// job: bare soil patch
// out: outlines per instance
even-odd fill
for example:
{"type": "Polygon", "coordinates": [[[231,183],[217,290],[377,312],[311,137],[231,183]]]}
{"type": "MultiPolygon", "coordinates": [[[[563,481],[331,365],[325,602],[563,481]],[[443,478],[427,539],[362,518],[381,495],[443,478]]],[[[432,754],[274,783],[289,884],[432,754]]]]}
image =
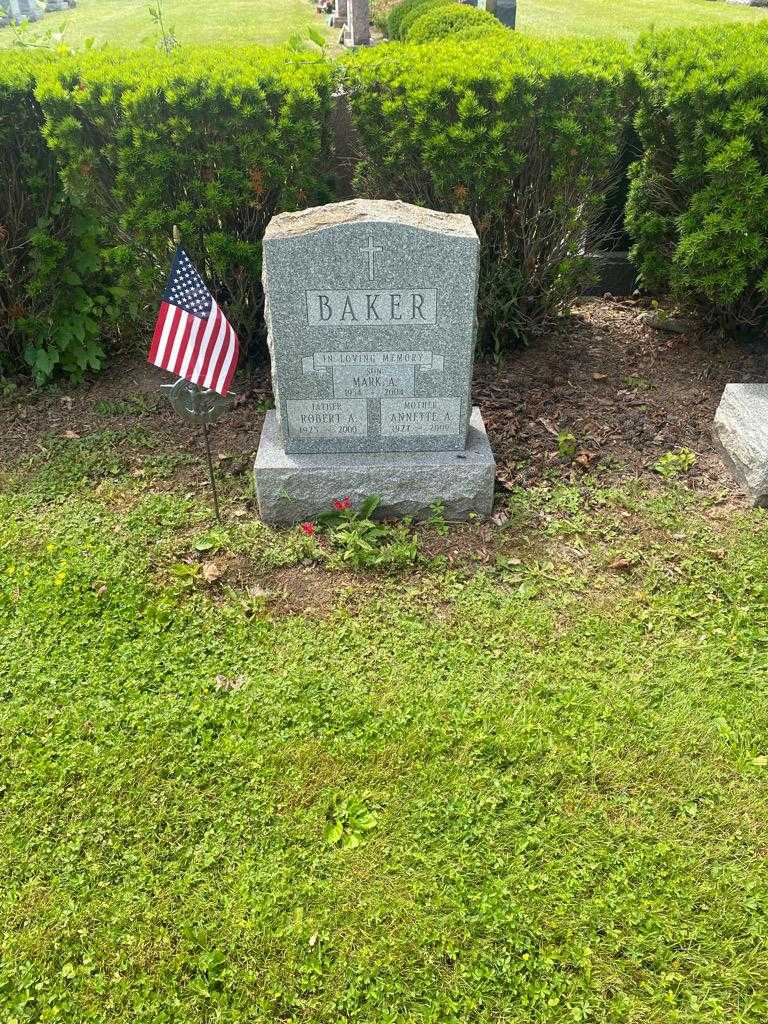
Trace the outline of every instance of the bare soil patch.
{"type": "Polygon", "coordinates": [[[477,364],[475,397],[483,412],[497,459],[501,484],[530,486],[555,473],[566,477],[599,467],[610,481],[653,474],[653,466],[662,454],[678,447],[689,447],[699,458],[688,479],[696,486],[737,492],[716,451],[710,429],[725,383],[765,381],[768,370],[768,347],[721,342],[691,329],[683,334],[664,333],[642,323],[648,302],[592,299],[581,301],[557,328],[497,366],[487,362],[477,364]],[[573,464],[559,457],[557,437],[561,432],[574,435],[578,452],[573,464]]]}
{"type": "MultiPolygon", "coordinates": [[[[717,342],[692,330],[683,334],[666,334],[641,323],[648,303],[591,299],[580,302],[556,327],[498,365],[486,360],[477,362],[474,396],[484,415],[498,463],[499,487],[530,486],[553,478],[578,479],[580,474],[599,470],[607,483],[653,475],[653,465],[663,453],[681,446],[691,448],[699,458],[688,479],[694,487],[738,493],[717,454],[710,432],[715,409],[727,381],[763,381],[768,373],[768,347],[717,342]],[[577,458],[564,460],[557,448],[559,434],[573,434],[577,458]]],[[[23,385],[0,402],[0,457],[6,466],[40,451],[46,437],[81,437],[107,428],[119,433],[139,427],[152,436],[152,455],[200,454],[200,431],[179,418],[157,392],[164,376],[137,357],[119,361],[89,382],[77,387],[63,385],[41,392],[23,385]]],[[[237,381],[240,398],[234,411],[213,430],[221,477],[247,479],[258,444],[264,413],[272,398],[268,368],[250,370],[245,380],[237,381]]],[[[179,468],[179,477],[190,486],[205,485],[203,464],[179,468]]],[[[464,546],[455,535],[448,541],[449,549],[464,546]]]]}

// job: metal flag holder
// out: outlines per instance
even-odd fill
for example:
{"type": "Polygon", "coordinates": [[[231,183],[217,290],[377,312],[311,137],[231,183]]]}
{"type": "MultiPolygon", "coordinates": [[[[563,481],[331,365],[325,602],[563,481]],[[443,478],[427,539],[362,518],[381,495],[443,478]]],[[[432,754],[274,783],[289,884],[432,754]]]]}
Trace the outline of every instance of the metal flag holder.
{"type": "Polygon", "coordinates": [[[222,524],[210,440],[210,426],[235,404],[237,396],[232,393],[223,396],[214,391],[183,379],[179,379],[172,384],[161,385],[161,390],[165,392],[173,409],[186,420],[201,426],[203,432],[209,476],[209,480],[213,498],[215,516],[218,523],[222,524]]]}

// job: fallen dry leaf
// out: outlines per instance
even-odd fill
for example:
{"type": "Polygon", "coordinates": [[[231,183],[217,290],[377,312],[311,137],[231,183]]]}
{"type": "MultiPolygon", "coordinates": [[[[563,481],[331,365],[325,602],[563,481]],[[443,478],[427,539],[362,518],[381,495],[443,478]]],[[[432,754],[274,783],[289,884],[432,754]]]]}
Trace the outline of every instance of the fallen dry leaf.
{"type": "Polygon", "coordinates": [[[246,681],[245,677],[241,675],[231,678],[221,675],[217,675],[215,681],[215,689],[220,692],[236,692],[240,690],[246,685],[246,681]]]}
{"type": "Polygon", "coordinates": [[[543,416],[539,416],[536,422],[540,423],[552,436],[556,437],[558,436],[558,432],[556,428],[549,419],[543,416]]]}
{"type": "Polygon", "coordinates": [[[80,439],[80,435],[72,430],[68,430],[64,432],[63,437],[67,439],[80,439]]]}
{"type": "Polygon", "coordinates": [[[617,571],[627,571],[633,567],[633,561],[624,557],[619,557],[609,564],[608,568],[617,571]]]}
{"type": "Polygon", "coordinates": [[[578,453],[574,460],[578,464],[585,467],[589,467],[590,465],[597,457],[596,453],[589,452],[584,450],[578,453]]]}
{"type": "Polygon", "coordinates": [[[213,583],[222,577],[222,571],[215,562],[205,562],[202,567],[202,578],[208,583],[213,583]]]}

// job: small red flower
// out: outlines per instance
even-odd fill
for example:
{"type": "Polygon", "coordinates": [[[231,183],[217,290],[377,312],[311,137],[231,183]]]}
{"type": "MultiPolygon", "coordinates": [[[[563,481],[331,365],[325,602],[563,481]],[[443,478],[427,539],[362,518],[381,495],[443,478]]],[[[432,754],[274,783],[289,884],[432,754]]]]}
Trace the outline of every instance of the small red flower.
{"type": "Polygon", "coordinates": [[[300,529],[306,536],[311,537],[315,536],[316,530],[316,525],[311,522],[305,522],[300,524],[300,529]]]}
{"type": "Polygon", "coordinates": [[[334,500],[333,504],[335,509],[338,511],[346,510],[351,508],[351,500],[349,496],[347,496],[340,500],[334,500]]]}

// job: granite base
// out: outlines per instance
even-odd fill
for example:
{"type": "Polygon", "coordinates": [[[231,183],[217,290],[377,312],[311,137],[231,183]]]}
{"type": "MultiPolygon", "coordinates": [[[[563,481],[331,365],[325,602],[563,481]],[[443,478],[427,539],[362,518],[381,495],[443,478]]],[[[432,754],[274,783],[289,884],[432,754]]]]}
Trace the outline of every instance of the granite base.
{"type": "Polygon", "coordinates": [[[726,386],[717,410],[713,428],[713,436],[726,466],[755,506],[768,506],[768,385],[760,384],[730,383],[726,386]]]}
{"type": "Polygon", "coordinates": [[[280,443],[275,410],[268,412],[263,429],[255,465],[256,490],[260,515],[264,522],[285,524],[311,520],[331,507],[334,499],[350,496],[354,508],[372,494],[382,499],[377,516],[427,518],[434,503],[441,502],[447,520],[464,520],[473,515],[486,519],[492,511],[495,476],[495,462],[479,408],[475,407],[472,411],[466,451],[460,452],[415,452],[400,454],[332,454],[288,455],[280,443]]]}

